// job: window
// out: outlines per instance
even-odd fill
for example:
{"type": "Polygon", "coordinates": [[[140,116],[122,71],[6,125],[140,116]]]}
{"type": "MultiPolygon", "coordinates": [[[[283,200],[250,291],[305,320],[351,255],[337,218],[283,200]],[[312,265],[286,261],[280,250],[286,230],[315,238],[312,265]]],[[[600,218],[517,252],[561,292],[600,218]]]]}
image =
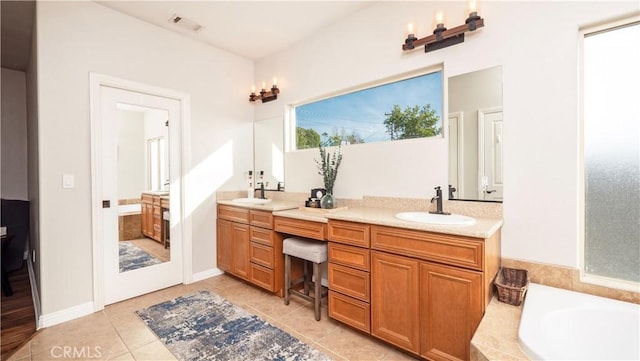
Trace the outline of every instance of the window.
{"type": "Polygon", "coordinates": [[[166,190],[166,182],[168,178],[165,140],[162,136],[158,138],[148,139],[149,157],[148,156],[149,178],[149,183],[148,185],[150,190],[166,190]]]}
{"type": "Polygon", "coordinates": [[[296,141],[296,149],[315,148],[321,142],[328,145],[366,143],[414,138],[437,136],[442,134],[442,106],[443,100],[442,71],[438,70],[430,73],[368,88],[293,107],[292,115],[296,141]]]}
{"type": "MultiPolygon", "coordinates": [[[[586,277],[594,276],[636,283],[640,282],[640,104],[637,97],[640,80],[640,23],[635,19],[635,23],[618,24],[614,27],[594,29],[583,32],[583,84],[582,93],[583,125],[584,191],[583,195],[584,215],[584,252],[583,269],[586,277]]],[[[619,282],[611,280],[606,282],[619,282]]]]}

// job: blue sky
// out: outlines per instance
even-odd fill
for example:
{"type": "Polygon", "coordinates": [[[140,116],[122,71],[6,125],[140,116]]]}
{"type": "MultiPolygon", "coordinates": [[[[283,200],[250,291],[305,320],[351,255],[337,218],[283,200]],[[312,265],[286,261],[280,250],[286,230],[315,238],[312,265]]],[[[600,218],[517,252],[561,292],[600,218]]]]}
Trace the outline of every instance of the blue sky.
{"type": "Polygon", "coordinates": [[[351,134],[354,129],[367,142],[384,141],[390,139],[383,123],[386,117],[384,113],[389,113],[397,103],[403,110],[408,106],[422,106],[430,104],[440,118],[440,126],[442,126],[442,71],[432,73],[396,82],[382,85],[296,107],[296,118],[297,126],[305,128],[312,128],[321,134],[325,132],[331,135],[335,132],[341,134],[343,129],[346,134],[351,134]]]}

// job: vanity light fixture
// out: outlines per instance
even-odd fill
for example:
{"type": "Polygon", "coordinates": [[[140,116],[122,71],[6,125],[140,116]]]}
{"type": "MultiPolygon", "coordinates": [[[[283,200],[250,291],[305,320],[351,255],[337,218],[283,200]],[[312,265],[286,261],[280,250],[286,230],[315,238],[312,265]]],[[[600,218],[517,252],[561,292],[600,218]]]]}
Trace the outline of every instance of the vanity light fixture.
{"type": "Polygon", "coordinates": [[[467,4],[468,15],[464,25],[457,26],[448,30],[445,26],[444,13],[440,12],[436,13],[435,20],[436,26],[431,35],[418,39],[413,32],[413,24],[409,24],[408,29],[408,35],[402,47],[402,51],[408,51],[420,46],[424,46],[425,53],[443,48],[464,42],[464,33],[468,31],[475,31],[476,29],[484,26],[484,20],[478,15],[477,0],[472,0],[467,4]]]}
{"type": "Polygon", "coordinates": [[[266,90],[266,84],[267,83],[263,82],[261,91],[256,94],[256,89],[254,84],[251,89],[251,93],[249,99],[251,102],[255,102],[257,100],[261,100],[262,103],[268,102],[276,99],[280,91],[277,85],[277,78],[274,77],[272,86],[270,90],[266,90]]]}

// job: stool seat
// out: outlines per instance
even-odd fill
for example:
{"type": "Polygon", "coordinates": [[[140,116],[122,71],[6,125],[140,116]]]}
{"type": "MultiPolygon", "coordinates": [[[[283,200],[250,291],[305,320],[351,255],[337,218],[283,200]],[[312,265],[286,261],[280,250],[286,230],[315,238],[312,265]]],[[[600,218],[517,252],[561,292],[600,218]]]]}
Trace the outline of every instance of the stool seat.
{"type": "Polygon", "coordinates": [[[320,307],[322,298],[327,296],[328,292],[322,292],[322,288],[321,284],[322,274],[320,264],[326,262],[328,258],[327,251],[327,243],[323,241],[312,240],[298,237],[291,237],[283,240],[283,253],[285,257],[285,289],[284,291],[285,305],[289,305],[289,297],[291,294],[296,295],[314,302],[315,314],[315,318],[318,322],[321,317],[320,307]],[[304,272],[303,276],[295,280],[291,280],[291,256],[303,260],[304,272]],[[311,276],[308,271],[308,263],[313,263],[313,273],[311,276]],[[314,294],[312,298],[309,293],[311,283],[314,283],[314,294]],[[304,293],[294,288],[301,284],[303,285],[304,293]]]}
{"type": "Polygon", "coordinates": [[[295,257],[316,263],[322,263],[327,261],[327,246],[325,242],[317,241],[294,237],[290,238],[286,238],[283,242],[283,253],[295,257]]]}

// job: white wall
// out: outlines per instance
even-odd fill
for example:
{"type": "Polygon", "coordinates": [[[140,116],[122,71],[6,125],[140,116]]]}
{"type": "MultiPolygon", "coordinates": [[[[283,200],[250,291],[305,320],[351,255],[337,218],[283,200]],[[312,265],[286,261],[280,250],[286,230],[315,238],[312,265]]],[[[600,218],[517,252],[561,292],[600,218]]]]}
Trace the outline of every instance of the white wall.
{"type": "Polygon", "coordinates": [[[186,143],[191,152],[191,167],[187,169],[186,202],[192,206],[187,211],[193,225],[193,273],[215,268],[215,191],[235,188],[243,179],[242,171],[252,167],[252,128],[253,110],[246,100],[246,87],[253,82],[253,65],[250,61],[121,14],[93,2],[38,2],[36,6],[39,132],[41,293],[43,315],[92,301],[91,176],[89,95],[89,72],[96,72],[147,84],[190,93],[191,137],[186,143]],[[61,189],[61,176],[64,172],[76,175],[76,188],[61,189]]]}
{"type": "MultiPolygon", "coordinates": [[[[503,65],[505,157],[504,219],[502,256],[574,267],[578,267],[578,86],[577,69],[578,29],[582,26],[638,11],[637,1],[607,2],[483,2],[481,14],[485,19],[485,27],[466,37],[465,43],[426,54],[421,48],[409,53],[401,52],[407,23],[414,21],[418,38],[430,34],[432,14],[442,6],[451,27],[464,22],[464,2],[385,2],[373,5],[326,28],[320,33],[288,49],[256,63],[255,79],[267,79],[277,75],[281,92],[277,101],[255,106],[255,119],[265,119],[283,114],[286,105],[388,77],[443,63],[446,77],[499,65],[503,65]]],[[[447,185],[447,139],[423,139],[391,144],[379,143],[346,148],[341,169],[336,182],[335,193],[338,197],[358,197],[364,194],[429,198],[435,185],[447,185]]],[[[287,190],[304,191],[321,184],[313,159],[318,155],[314,150],[286,154],[285,161],[287,190]]]]}
{"type": "Polygon", "coordinates": [[[28,172],[27,159],[27,110],[26,73],[2,67],[1,72],[1,127],[0,131],[1,137],[1,186],[0,193],[2,198],[9,199],[28,200],[27,176],[28,172]]]}

